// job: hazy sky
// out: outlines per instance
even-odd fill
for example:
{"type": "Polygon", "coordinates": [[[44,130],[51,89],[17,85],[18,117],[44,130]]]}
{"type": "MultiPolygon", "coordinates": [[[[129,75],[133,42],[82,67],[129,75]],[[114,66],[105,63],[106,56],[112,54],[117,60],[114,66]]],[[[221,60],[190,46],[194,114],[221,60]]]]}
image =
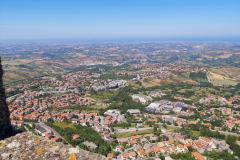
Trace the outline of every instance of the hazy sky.
{"type": "Polygon", "coordinates": [[[0,0],[0,39],[9,39],[63,38],[121,38],[154,37],[167,37],[206,36],[240,36],[240,0],[0,0]]]}

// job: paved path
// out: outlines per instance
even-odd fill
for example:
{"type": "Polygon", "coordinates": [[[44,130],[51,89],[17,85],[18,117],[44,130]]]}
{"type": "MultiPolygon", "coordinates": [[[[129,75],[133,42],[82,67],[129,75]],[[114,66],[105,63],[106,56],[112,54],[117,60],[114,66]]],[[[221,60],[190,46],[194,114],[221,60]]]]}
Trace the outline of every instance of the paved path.
{"type": "Polygon", "coordinates": [[[131,132],[138,130],[139,131],[151,129],[154,127],[146,127],[144,128],[136,128],[122,129],[117,129],[117,133],[131,132]]]}
{"type": "MultiPolygon", "coordinates": [[[[35,125],[38,125],[53,133],[55,137],[59,138],[57,139],[62,138],[64,140],[70,145],[62,136],[58,134],[55,130],[48,126],[43,124],[44,123],[35,123],[35,125]]],[[[28,122],[26,122],[24,123],[28,124],[28,122]]],[[[31,122],[30,121],[30,123],[31,123],[31,122]]]]}

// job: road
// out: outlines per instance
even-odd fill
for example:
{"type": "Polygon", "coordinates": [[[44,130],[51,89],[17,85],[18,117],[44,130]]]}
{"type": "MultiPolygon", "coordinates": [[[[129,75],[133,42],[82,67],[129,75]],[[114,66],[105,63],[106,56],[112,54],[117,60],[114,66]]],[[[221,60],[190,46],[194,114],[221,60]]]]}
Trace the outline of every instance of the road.
{"type": "Polygon", "coordinates": [[[54,130],[52,128],[41,123],[36,123],[36,125],[38,125],[46,129],[50,132],[53,132],[54,133],[54,137],[55,135],[58,139],[59,138],[65,139],[61,136],[54,130]]]}
{"type": "Polygon", "coordinates": [[[117,133],[131,132],[138,130],[139,131],[151,129],[154,127],[146,127],[144,128],[136,128],[122,129],[117,129],[117,133]]]}
{"type": "MultiPolygon", "coordinates": [[[[54,135],[54,136],[58,138],[58,139],[61,138],[67,142],[68,143],[66,140],[53,129],[51,127],[47,126],[42,123],[35,123],[35,125],[38,125],[44,128],[50,132],[51,134],[51,131],[54,135]]],[[[24,122],[27,124],[32,123],[30,122],[24,122]]]]}
{"type": "MultiPolygon", "coordinates": [[[[130,132],[136,131],[136,128],[131,128],[127,129],[117,129],[117,132],[115,133],[119,133],[130,132]]],[[[219,132],[223,134],[227,134],[232,135],[239,136],[239,134],[230,132],[223,131],[217,131],[219,132]]],[[[147,127],[145,128],[138,128],[138,131],[151,129],[154,127],[147,127]]],[[[180,128],[183,128],[181,126],[167,125],[168,126],[172,126],[180,128]]],[[[218,130],[210,130],[212,131],[216,131],[218,130]]],[[[164,123],[160,123],[158,124],[162,124],[164,123]]],[[[173,129],[169,129],[167,130],[171,130],[173,129]]]]}

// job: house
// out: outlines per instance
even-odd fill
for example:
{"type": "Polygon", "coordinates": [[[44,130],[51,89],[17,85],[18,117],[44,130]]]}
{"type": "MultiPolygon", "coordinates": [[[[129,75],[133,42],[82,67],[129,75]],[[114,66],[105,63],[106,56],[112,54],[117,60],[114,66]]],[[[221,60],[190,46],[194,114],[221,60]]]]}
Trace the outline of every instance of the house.
{"type": "Polygon", "coordinates": [[[122,144],[123,143],[127,143],[129,141],[125,138],[123,138],[118,141],[122,144]]]}
{"type": "Polygon", "coordinates": [[[133,118],[137,121],[142,121],[144,119],[140,117],[138,117],[133,118]]]}
{"type": "Polygon", "coordinates": [[[192,144],[193,144],[193,140],[191,139],[187,139],[186,138],[185,143],[192,144]]]}
{"type": "Polygon", "coordinates": [[[160,154],[161,152],[160,148],[159,148],[156,146],[152,146],[153,151],[154,149],[155,154],[160,154]]]}
{"type": "Polygon", "coordinates": [[[114,142],[115,142],[115,139],[111,138],[106,142],[110,145],[114,142]]]}
{"type": "Polygon", "coordinates": [[[57,137],[53,137],[51,140],[55,141],[59,139],[57,137]]]}
{"type": "Polygon", "coordinates": [[[162,142],[158,142],[160,143],[157,143],[157,146],[160,148],[164,147],[166,145],[162,142]]]}
{"type": "Polygon", "coordinates": [[[84,141],[86,142],[81,143],[87,146],[88,148],[93,149],[99,147],[97,145],[92,142],[84,141]]]}
{"type": "Polygon", "coordinates": [[[200,153],[196,152],[193,152],[192,154],[195,158],[197,160],[205,160],[204,155],[203,157],[200,153]]]}
{"type": "Polygon", "coordinates": [[[74,123],[78,124],[79,122],[80,121],[76,118],[72,118],[71,120],[73,124],[74,123]]]}
{"type": "Polygon", "coordinates": [[[53,138],[52,134],[47,131],[45,133],[44,131],[45,138],[48,139],[52,139],[53,138]]]}
{"type": "Polygon", "coordinates": [[[163,133],[167,133],[167,128],[166,130],[163,126],[161,129],[162,134],[163,133]]]}
{"type": "Polygon", "coordinates": [[[85,120],[80,120],[80,122],[82,126],[86,126],[87,125],[87,121],[85,120]]]}
{"type": "Polygon", "coordinates": [[[136,126],[136,128],[142,128],[143,127],[142,123],[137,123],[136,126]]]}
{"type": "Polygon", "coordinates": [[[138,109],[129,109],[126,111],[132,115],[139,115],[140,114],[140,110],[138,109]]]}
{"type": "Polygon", "coordinates": [[[111,138],[110,135],[111,134],[104,134],[104,138],[105,140],[109,140],[111,138]]]}
{"type": "Polygon", "coordinates": [[[156,143],[157,141],[157,137],[150,137],[150,141],[153,143],[156,143]]]}
{"type": "Polygon", "coordinates": [[[42,133],[46,132],[46,129],[38,125],[35,126],[37,127],[35,127],[37,131],[39,134],[44,134],[42,133]]]}
{"type": "Polygon", "coordinates": [[[143,138],[139,140],[141,141],[139,142],[143,143],[147,143],[149,141],[145,138],[143,138]]]}
{"type": "Polygon", "coordinates": [[[101,127],[100,125],[96,127],[96,131],[98,132],[102,132],[107,129],[105,128],[107,127],[102,126],[101,127]]]}
{"type": "Polygon", "coordinates": [[[137,140],[143,137],[141,135],[137,135],[135,136],[131,136],[131,140],[137,140]]]}
{"type": "Polygon", "coordinates": [[[137,144],[137,141],[136,140],[133,140],[128,142],[130,144],[128,145],[133,145],[137,144]]]}
{"type": "Polygon", "coordinates": [[[107,158],[113,158],[114,154],[113,156],[113,153],[108,153],[107,156],[107,158]]]}
{"type": "Polygon", "coordinates": [[[123,150],[124,146],[120,145],[115,148],[115,152],[122,152],[122,148],[123,150]]]}
{"type": "Polygon", "coordinates": [[[155,153],[153,148],[151,147],[145,147],[145,150],[148,155],[151,153],[152,154],[154,154],[155,153]]]}
{"type": "Polygon", "coordinates": [[[121,160],[125,160],[129,159],[129,155],[126,153],[125,153],[121,155],[121,160]]]}
{"type": "Polygon", "coordinates": [[[178,152],[177,148],[173,145],[174,146],[170,146],[169,148],[171,152],[177,153],[178,152]]]}
{"type": "Polygon", "coordinates": [[[174,145],[174,141],[170,140],[168,141],[166,141],[165,144],[167,147],[174,145]]]}
{"type": "Polygon", "coordinates": [[[161,151],[164,155],[166,153],[170,153],[170,151],[168,147],[165,146],[161,148],[161,151]]]}
{"type": "Polygon", "coordinates": [[[142,146],[138,146],[140,145],[137,146],[133,149],[137,152],[141,150],[142,150],[142,146]]]}
{"type": "Polygon", "coordinates": [[[139,151],[138,150],[138,155],[142,158],[146,158],[147,157],[147,153],[143,150],[139,151]]]}
{"type": "Polygon", "coordinates": [[[129,158],[131,158],[133,160],[136,158],[136,153],[132,151],[133,152],[129,152],[129,158]]]}
{"type": "Polygon", "coordinates": [[[76,134],[73,136],[73,139],[78,140],[80,139],[80,136],[76,134]]]}
{"type": "Polygon", "coordinates": [[[181,144],[178,144],[177,147],[178,152],[186,152],[184,151],[188,149],[187,148],[181,144]]]}

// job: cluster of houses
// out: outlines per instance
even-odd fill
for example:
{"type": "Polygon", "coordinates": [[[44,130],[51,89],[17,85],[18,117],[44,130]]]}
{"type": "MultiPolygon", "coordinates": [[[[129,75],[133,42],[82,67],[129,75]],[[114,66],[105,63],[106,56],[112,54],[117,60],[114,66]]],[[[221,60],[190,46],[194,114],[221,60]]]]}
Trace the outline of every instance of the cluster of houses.
{"type": "Polygon", "coordinates": [[[240,98],[236,97],[231,97],[228,99],[227,99],[224,97],[219,96],[219,97],[214,96],[210,95],[206,98],[201,98],[198,102],[201,104],[207,104],[213,102],[219,102],[221,106],[226,105],[227,105],[231,107],[237,108],[240,107],[240,105],[236,103],[233,102],[238,102],[240,99],[240,98]]]}
{"type": "MultiPolygon", "coordinates": [[[[199,139],[195,140],[187,138],[178,133],[173,133],[169,132],[164,128],[160,128],[163,133],[164,133],[163,137],[167,137],[167,141],[158,141],[159,133],[141,135],[131,136],[132,137],[118,139],[119,143],[119,145],[113,150],[116,152],[120,152],[120,156],[118,157],[122,159],[122,160],[129,159],[144,158],[157,157],[161,154],[167,156],[173,153],[177,154],[178,153],[185,153],[189,151],[189,147],[191,147],[196,150],[191,154],[197,159],[200,160],[204,160],[207,158],[201,155],[205,150],[209,151],[216,150],[222,150],[220,151],[227,150],[232,154],[233,153],[226,141],[222,140],[212,139],[205,137],[199,137],[199,139]],[[125,147],[123,146],[128,146],[130,147],[125,147]]],[[[107,156],[111,157],[111,153],[107,156]]]]}

